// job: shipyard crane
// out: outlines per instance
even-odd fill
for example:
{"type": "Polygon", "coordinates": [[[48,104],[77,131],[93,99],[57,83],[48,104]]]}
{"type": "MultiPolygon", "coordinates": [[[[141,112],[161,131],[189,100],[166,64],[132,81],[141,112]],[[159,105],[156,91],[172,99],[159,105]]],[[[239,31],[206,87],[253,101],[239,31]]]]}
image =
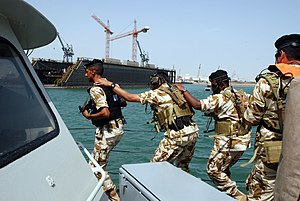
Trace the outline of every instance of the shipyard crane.
{"type": "Polygon", "coordinates": [[[200,76],[201,64],[199,64],[199,66],[197,76],[198,82],[200,82],[200,76]]]}
{"type": "Polygon", "coordinates": [[[142,49],[138,40],[136,41],[140,52],[141,62],[143,67],[147,66],[149,59],[149,55],[144,51],[142,51],[142,49]]]}
{"type": "Polygon", "coordinates": [[[72,45],[70,45],[66,43],[66,47],[64,44],[58,32],[57,31],[57,35],[60,42],[62,46],[63,53],[64,53],[63,57],[63,61],[66,62],[72,62],[72,58],[74,54],[72,45]]]}
{"type": "Polygon", "coordinates": [[[134,27],[133,31],[131,31],[117,35],[117,36],[110,38],[110,41],[114,41],[114,40],[118,39],[132,35],[133,36],[132,43],[132,61],[137,61],[137,38],[138,34],[142,32],[145,33],[150,29],[148,26],[146,26],[143,28],[139,30],[137,30],[136,25],[136,20],[134,20],[134,27]]]}
{"type": "Polygon", "coordinates": [[[110,36],[114,33],[110,30],[109,25],[109,20],[107,20],[107,25],[104,24],[97,16],[93,14],[92,17],[93,18],[103,27],[105,32],[106,32],[106,38],[105,53],[105,58],[109,58],[110,56],[110,36]]]}

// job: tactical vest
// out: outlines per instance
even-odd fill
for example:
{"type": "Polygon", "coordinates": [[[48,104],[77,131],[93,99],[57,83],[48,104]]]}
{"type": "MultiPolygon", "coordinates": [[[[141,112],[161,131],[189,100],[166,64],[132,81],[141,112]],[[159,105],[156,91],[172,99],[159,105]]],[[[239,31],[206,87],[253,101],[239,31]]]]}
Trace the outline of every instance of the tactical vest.
{"type": "MultiPolygon", "coordinates": [[[[275,73],[264,73],[266,74],[262,74],[257,78],[257,82],[260,78],[264,78],[267,81],[271,88],[271,90],[274,96],[277,103],[277,110],[276,112],[278,116],[279,126],[279,130],[269,125],[263,120],[261,120],[259,127],[262,125],[269,130],[273,132],[282,133],[283,131],[283,124],[285,113],[285,108],[286,98],[288,90],[288,86],[282,88],[281,78],[275,73]]],[[[270,164],[273,163],[278,163],[279,161],[280,156],[282,147],[282,140],[272,141],[266,141],[262,138],[255,142],[255,146],[259,149],[263,149],[264,150],[264,154],[260,156],[263,161],[270,164]]]]}
{"type": "MultiPolygon", "coordinates": [[[[279,133],[283,133],[283,124],[285,113],[285,108],[286,98],[288,90],[288,86],[281,88],[282,85],[280,76],[278,74],[269,72],[271,73],[266,73],[258,75],[255,82],[258,82],[260,78],[264,78],[267,81],[271,88],[272,93],[274,96],[277,103],[277,112],[279,124],[279,130],[269,125],[262,119],[257,129],[259,131],[261,126],[263,126],[267,129],[273,132],[279,133]]],[[[278,163],[280,156],[282,148],[282,140],[272,141],[266,141],[263,136],[259,138],[256,138],[255,143],[255,148],[253,156],[247,163],[241,165],[242,167],[247,165],[254,161],[257,156],[257,153],[259,153],[259,156],[264,163],[271,164],[278,163]]]]}
{"type": "MultiPolygon", "coordinates": [[[[123,117],[121,109],[121,100],[119,96],[110,88],[112,87],[102,86],[97,86],[95,87],[100,87],[102,88],[106,95],[106,100],[108,104],[108,108],[110,112],[110,114],[109,118],[101,119],[92,119],[92,124],[100,128],[109,123],[109,121],[118,119],[123,117]]],[[[91,114],[97,113],[98,111],[96,107],[94,102],[90,100],[91,101],[91,105],[90,110],[91,108],[91,114]]],[[[91,89],[88,89],[88,94],[90,90],[91,89]]]]}
{"type": "Polygon", "coordinates": [[[229,100],[233,102],[234,106],[237,111],[239,119],[237,123],[232,123],[232,121],[228,119],[220,119],[216,117],[215,118],[215,131],[216,135],[230,136],[233,135],[237,136],[239,135],[243,135],[249,132],[250,128],[243,120],[243,116],[245,111],[245,106],[242,101],[247,102],[248,102],[248,97],[244,95],[244,91],[241,89],[234,91],[232,87],[229,88],[231,88],[230,92],[229,90],[225,90],[222,94],[225,98],[225,100],[229,101],[229,100]]]}
{"type": "Polygon", "coordinates": [[[261,124],[264,126],[264,127],[273,132],[282,133],[283,131],[283,124],[285,112],[285,108],[286,98],[288,90],[288,86],[283,89],[279,86],[279,85],[281,81],[280,77],[275,73],[263,73],[265,74],[261,74],[256,78],[257,82],[260,78],[264,78],[267,81],[271,88],[272,93],[274,94],[275,100],[277,103],[277,112],[279,123],[279,130],[274,128],[270,125],[266,124],[268,123],[262,120],[261,124]]]}
{"type": "Polygon", "coordinates": [[[172,104],[168,107],[161,111],[156,110],[158,109],[152,108],[154,112],[154,118],[158,120],[160,127],[166,131],[168,131],[171,129],[176,130],[176,131],[180,130],[185,126],[191,125],[190,124],[192,120],[192,117],[194,114],[193,110],[190,107],[184,97],[184,96],[181,91],[180,92],[177,88],[161,86],[158,89],[163,91],[167,93],[171,97],[172,101],[172,104]]]}

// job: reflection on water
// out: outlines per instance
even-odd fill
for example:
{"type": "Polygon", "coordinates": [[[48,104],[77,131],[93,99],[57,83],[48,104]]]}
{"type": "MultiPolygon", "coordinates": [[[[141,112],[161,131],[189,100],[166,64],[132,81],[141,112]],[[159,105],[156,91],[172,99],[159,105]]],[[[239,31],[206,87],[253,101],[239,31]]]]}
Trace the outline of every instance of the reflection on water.
{"type": "MultiPolygon", "coordinates": [[[[148,106],[146,113],[145,110],[145,106],[138,103],[128,103],[127,107],[123,109],[123,113],[126,119],[127,123],[125,126],[125,135],[121,141],[111,154],[109,159],[108,168],[113,179],[117,186],[119,181],[118,176],[118,169],[123,164],[130,164],[148,162],[151,158],[162,137],[162,133],[155,133],[152,125],[147,123],[153,117],[148,106]]],[[[80,141],[84,146],[90,150],[92,150],[94,141],[94,126],[79,113],[78,106],[83,104],[87,96],[86,89],[47,89],[48,92],[52,100],[72,134],[76,141],[80,141]]],[[[194,157],[190,165],[191,174],[213,185],[210,181],[206,173],[206,165],[210,150],[213,145],[213,138],[208,138],[204,131],[208,117],[204,116],[200,111],[196,111],[194,118],[200,129],[200,137],[197,142],[194,157]]],[[[232,175],[232,179],[237,181],[239,188],[245,192],[245,185],[244,183],[252,167],[252,164],[242,168],[240,164],[245,162],[252,156],[253,150],[253,146],[244,153],[244,154],[241,160],[231,168],[232,175]]],[[[196,98],[201,99],[210,95],[211,91],[204,91],[206,85],[190,85],[184,85],[196,98]]],[[[139,93],[148,90],[148,88],[133,88],[125,88],[132,93],[139,93]]],[[[246,92],[251,93],[254,86],[237,86],[234,88],[243,88],[246,92]]],[[[254,131],[253,130],[252,141],[253,145],[253,141],[254,131]]]]}

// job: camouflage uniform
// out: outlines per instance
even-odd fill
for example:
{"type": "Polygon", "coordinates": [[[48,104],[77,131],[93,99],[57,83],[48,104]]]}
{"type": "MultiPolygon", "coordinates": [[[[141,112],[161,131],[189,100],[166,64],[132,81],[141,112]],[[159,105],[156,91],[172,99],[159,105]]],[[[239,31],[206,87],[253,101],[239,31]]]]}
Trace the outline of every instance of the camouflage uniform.
{"type": "MultiPolygon", "coordinates": [[[[214,145],[211,151],[208,161],[207,168],[207,172],[210,177],[216,185],[219,190],[225,192],[232,197],[239,198],[239,196],[244,196],[237,188],[236,182],[231,180],[231,176],[230,167],[234,165],[239,159],[249,145],[251,132],[246,133],[239,133],[239,135],[233,134],[229,136],[224,133],[226,135],[216,135],[214,141],[214,145]]],[[[229,99],[224,96],[224,93],[230,93],[234,95],[231,91],[231,87],[227,87],[222,91],[218,94],[212,95],[205,99],[200,100],[201,106],[201,111],[205,112],[214,113],[217,119],[222,120],[229,121],[233,124],[239,124],[239,117],[234,103],[229,99]]],[[[245,97],[250,95],[244,94],[245,97]]]]}
{"type": "MultiPolygon", "coordinates": [[[[249,106],[245,112],[244,117],[247,121],[251,122],[254,125],[259,125],[257,130],[255,142],[278,141],[282,141],[282,133],[272,131],[266,128],[262,123],[263,122],[268,125],[269,125],[275,130],[280,130],[280,125],[277,112],[278,108],[276,99],[271,87],[267,80],[263,78],[261,78],[256,85],[253,91],[253,95],[249,102],[249,106]]],[[[274,195],[273,190],[275,186],[276,173],[278,165],[278,163],[269,163],[263,162],[262,158],[265,156],[264,148],[260,147],[260,145],[258,149],[257,144],[255,146],[257,150],[256,161],[254,166],[251,172],[246,181],[246,185],[248,192],[248,200],[274,200],[274,195]]],[[[284,87],[289,82],[289,78],[283,81],[284,87]]]]}
{"type": "MultiPolygon", "coordinates": [[[[94,158],[103,168],[106,171],[107,175],[103,184],[104,191],[108,191],[116,188],[107,171],[106,170],[106,164],[107,164],[110,151],[116,146],[122,137],[124,133],[123,128],[123,119],[118,119],[116,120],[112,120],[106,125],[101,128],[97,127],[95,134],[95,140],[93,152],[92,154],[94,158]]],[[[107,102],[105,93],[101,87],[92,87],[89,92],[91,100],[94,102],[97,109],[105,107],[109,107],[107,102]]],[[[101,178],[101,174],[98,174],[97,177],[99,180],[101,178]]],[[[91,160],[89,165],[92,165],[91,160]]]]}
{"type": "MultiPolygon", "coordinates": [[[[157,149],[156,150],[151,162],[167,161],[171,163],[176,162],[176,166],[181,168],[183,170],[189,172],[189,164],[192,158],[194,152],[195,146],[198,136],[198,128],[195,122],[191,122],[189,126],[184,126],[184,128],[178,131],[172,130],[171,129],[169,133],[167,132],[164,133],[164,137],[161,141],[157,149]]],[[[151,90],[143,93],[139,94],[140,99],[140,103],[143,104],[149,103],[151,105],[155,105],[159,111],[164,110],[172,105],[173,102],[171,98],[167,93],[163,91],[158,88],[158,89],[151,90]]],[[[162,85],[165,87],[170,87],[165,83],[162,85]]]]}

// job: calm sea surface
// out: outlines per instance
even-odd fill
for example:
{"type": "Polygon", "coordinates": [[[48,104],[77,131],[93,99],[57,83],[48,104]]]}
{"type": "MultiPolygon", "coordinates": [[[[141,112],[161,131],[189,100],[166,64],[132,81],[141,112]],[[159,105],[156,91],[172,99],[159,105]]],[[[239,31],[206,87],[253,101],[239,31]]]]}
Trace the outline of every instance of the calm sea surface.
{"type": "MultiPolygon", "coordinates": [[[[123,109],[123,113],[127,122],[125,129],[125,134],[121,141],[112,152],[109,159],[108,169],[117,187],[119,182],[118,175],[118,170],[122,164],[130,164],[147,162],[151,159],[154,152],[163,136],[163,133],[154,133],[152,124],[147,124],[148,121],[151,121],[152,115],[148,107],[145,113],[145,106],[138,103],[129,103],[127,107],[123,109]]],[[[87,149],[92,150],[94,141],[94,135],[95,127],[79,113],[78,106],[82,105],[88,95],[86,89],[67,89],[49,88],[47,91],[60,114],[76,141],[82,142],[87,149]]],[[[213,138],[208,138],[204,131],[206,127],[207,118],[200,111],[196,111],[194,118],[200,129],[200,136],[197,142],[194,156],[190,166],[191,174],[198,178],[200,178],[210,184],[213,185],[206,173],[206,165],[210,150],[213,145],[213,138]]],[[[236,181],[240,189],[245,193],[245,180],[252,168],[252,164],[245,167],[240,167],[240,164],[245,162],[252,156],[253,150],[253,146],[244,153],[241,160],[231,168],[232,175],[232,179],[236,181]]],[[[211,92],[204,91],[205,85],[184,85],[196,98],[201,99],[206,98],[211,92]]],[[[148,90],[148,88],[132,88],[126,88],[130,93],[139,93],[148,90]]],[[[235,88],[241,88],[250,94],[254,86],[235,86],[235,88]]],[[[254,132],[256,128],[253,128],[252,141],[253,141],[254,132]]]]}

